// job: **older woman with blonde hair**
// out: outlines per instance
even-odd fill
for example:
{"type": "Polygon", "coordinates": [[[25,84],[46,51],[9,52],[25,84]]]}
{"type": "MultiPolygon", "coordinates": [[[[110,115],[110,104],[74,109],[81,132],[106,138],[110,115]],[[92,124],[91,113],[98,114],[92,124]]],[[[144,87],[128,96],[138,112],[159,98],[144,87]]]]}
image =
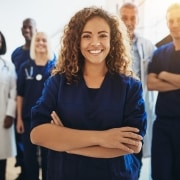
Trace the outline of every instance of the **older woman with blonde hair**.
{"type": "MultiPolygon", "coordinates": [[[[37,155],[38,146],[33,145],[30,141],[31,108],[32,107],[41,95],[44,86],[44,82],[47,80],[50,75],[51,71],[55,64],[55,60],[53,54],[49,38],[47,34],[43,32],[37,32],[33,37],[31,42],[30,53],[31,58],[21,65],[19,75],[18,73],[17,90],[17,124],[16,126],[17,132],[22,134],[22,139],[24,147],[24,162],[25,174],[26,180],[37,180],[39,176],[39,167],[37,155]]],[[[47,168],[46,166],[47,162],[46,159],[47,153],[47,149],[41,147],[42,171],[43,180],[47,179],[46,178],[46,172],[47,168]]]]}

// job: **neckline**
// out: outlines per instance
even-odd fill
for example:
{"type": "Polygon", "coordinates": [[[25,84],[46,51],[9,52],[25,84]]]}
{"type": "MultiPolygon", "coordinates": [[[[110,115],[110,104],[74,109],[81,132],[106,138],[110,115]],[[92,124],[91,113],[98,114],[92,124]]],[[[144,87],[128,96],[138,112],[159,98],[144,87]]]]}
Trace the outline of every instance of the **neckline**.
{"type": "Polygon", "coordinates": [[[93,88],[95,87],[89,87],[87,84],[83,75],[82,76],[83,81],[87,89],[101,89],[103,87],[105,80],[107,77],[108,72],[106,72],[106,73],[103,80],[102,81],[100,86],[96,88],[97,87],[93,88]]]}

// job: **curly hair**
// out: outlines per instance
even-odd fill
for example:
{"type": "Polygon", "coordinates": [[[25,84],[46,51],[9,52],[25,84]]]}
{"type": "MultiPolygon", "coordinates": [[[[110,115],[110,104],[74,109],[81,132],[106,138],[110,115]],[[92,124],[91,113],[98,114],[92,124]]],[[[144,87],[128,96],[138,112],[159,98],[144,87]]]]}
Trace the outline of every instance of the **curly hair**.
{"type": "Polygon", "coordinates": [[[79,74],[83,72],[84,58],[80,50],[80,45],[81,35],[84,27],[88,21],[94,17],[98,17],[102,18],[106,21],[110,28],[110,51],[106,58],[106,65],[109,73],[115,73],[115,72],[123,74],[130,76],[133,76],[131,65],[130,44],[129,37],[127,33],[127,30],[123,22],[119,18],[118,16],[112,15],[106,11],[101,8],[95,7],[91,7],[85,8],[79,11],[70,19],[69,23],[65,26],[64,30],[64,34],[61,39],[61,48],[59,54],[58,60],[55,68],[52,72],[53,75],[59,73],[65,73],[66,78],[68,83],[71,83],[75,78],[77,81],[79,74]]]}

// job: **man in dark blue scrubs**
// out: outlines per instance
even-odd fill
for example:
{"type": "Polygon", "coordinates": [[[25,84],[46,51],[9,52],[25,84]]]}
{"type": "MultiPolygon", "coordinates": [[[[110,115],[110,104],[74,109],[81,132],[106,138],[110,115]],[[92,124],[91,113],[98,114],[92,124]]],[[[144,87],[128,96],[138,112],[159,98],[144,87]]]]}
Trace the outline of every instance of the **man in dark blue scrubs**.
{"type": "MultiPolygon", "coordinates": [[[[29,53],[31,41],[32,37],[37,30],[36,22],[34,19],[30,18],[25,18],[22,23],[21,32],[24,38],[25,42],[23,45],[21,45],[18,47],[12,52],[11,59],[14,65],[15,65],[17,75],[19,72],[19,71],[21,64],[30,59],[30,51],[29,53]]],[[[24,174],[23,157],[23,147],[21,138],[21,134],[18,134],[16,131],[16,137],[17,151],[16,162],[15,167],[20,166],[21,168],[21,172],[17,178],[15,179],[18,180],[23,180],[24,178],[24,174]]]]}
{"type": "Polygon", "coordinates": [[[148,86],[148,90],[155,90],[159,91],[158,98],[156,104],[156,110],[157,118],[154,124],[153,130],[152,149],[152,176],[153,180],[176,180],[180,179],[180,150],[180,140],[179,136],[180,124],[180,4],[176,3],[170,6],[167,11],[166,18],[168,27],[173,40],[173,41],[158,48],[155,52],[152,61],[149,65],[148,86]]]}

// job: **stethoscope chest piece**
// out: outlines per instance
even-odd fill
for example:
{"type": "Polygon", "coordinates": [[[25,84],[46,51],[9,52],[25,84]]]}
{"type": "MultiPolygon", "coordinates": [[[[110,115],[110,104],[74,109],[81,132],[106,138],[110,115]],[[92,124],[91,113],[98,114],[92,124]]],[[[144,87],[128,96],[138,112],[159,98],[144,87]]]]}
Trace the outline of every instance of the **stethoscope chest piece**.
{"type": "Polygon", "coordinates": [[[37,82],[38,81],[42,80],[42,75],[41,74],[37,74],[36,77],[37,82]]]}

